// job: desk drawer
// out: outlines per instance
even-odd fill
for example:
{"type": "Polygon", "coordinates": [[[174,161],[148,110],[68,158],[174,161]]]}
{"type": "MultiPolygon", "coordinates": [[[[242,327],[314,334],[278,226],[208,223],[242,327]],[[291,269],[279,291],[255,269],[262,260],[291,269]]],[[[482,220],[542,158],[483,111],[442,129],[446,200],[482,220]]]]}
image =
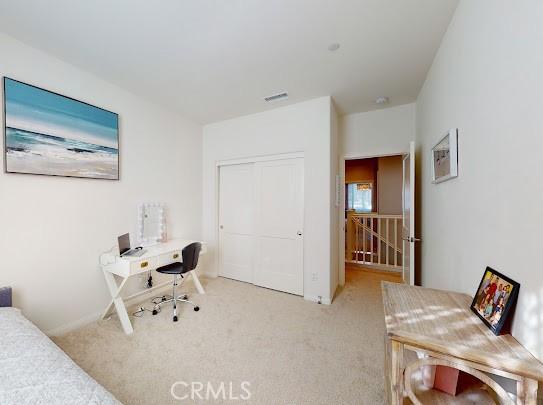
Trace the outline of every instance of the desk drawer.
{"type": "Polygon", "coordinates": [[[150,270],[156,269],[158,266],[158,259],[155,257],[150,257],[152,258],[143,259],[136,261],[131,262],[131,272],[132,274],[145,271],[150,270]]]}
{"type": "Polygon", "coordinates": [[[178,262],[182,262],[182,256],[181,251],[173,251],[168,253],[160,255],[158,259],[159,263],[159,266],[163,266],[171,263],[178,262]]]}

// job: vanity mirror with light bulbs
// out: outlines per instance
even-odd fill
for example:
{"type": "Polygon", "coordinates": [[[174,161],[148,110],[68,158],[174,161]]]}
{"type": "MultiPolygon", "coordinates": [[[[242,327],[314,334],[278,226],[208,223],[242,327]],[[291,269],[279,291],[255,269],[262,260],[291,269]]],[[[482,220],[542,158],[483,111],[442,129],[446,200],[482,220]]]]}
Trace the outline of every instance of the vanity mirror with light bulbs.
{"type": "Polygon", "coordinates": [[[138,237],[140,245],[145,246],[151,246],[159,243],[166,242],[166,229],[165,208],[163,203],[142,203],[138,209],[138,237]]]}

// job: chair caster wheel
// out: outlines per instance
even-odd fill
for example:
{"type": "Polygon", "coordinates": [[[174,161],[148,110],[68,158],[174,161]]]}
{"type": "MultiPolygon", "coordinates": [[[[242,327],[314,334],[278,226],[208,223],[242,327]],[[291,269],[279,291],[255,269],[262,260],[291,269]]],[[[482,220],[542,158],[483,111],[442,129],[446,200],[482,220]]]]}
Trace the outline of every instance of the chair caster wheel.
{"type": "Polygon", "coordinates": [[[158,311],[157,310],[153,310],[152,313],[152,315],[157,315],[158,313],[158,311]]]}
{"type": "Polygon", "coordinates": [[[173,317],[173,322],[177,322],[178,321],[178,317],[176,316],[173,317]]]}
{"type": "Polygon", "coordinates": [[[188,295],[185,295],[181,298],[187,300],[188,299],[188,295]]]}
{"type": "Polygon", "coordinates": [[[194,306],[194,311],[197,311],[195,312],[199,311],[200,308],[197,306],[195,308],[194,306]]]}

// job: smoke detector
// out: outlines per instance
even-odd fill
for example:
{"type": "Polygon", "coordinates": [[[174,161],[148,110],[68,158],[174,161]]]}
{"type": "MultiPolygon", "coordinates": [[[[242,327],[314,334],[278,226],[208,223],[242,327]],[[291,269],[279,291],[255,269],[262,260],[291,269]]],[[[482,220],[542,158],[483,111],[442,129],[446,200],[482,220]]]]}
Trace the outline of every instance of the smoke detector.
{"type": "Polygon", "coordinates": [[[379,105],[383,105],[388,104],[389,100],[389,98],[384,96],[382,96],[375,99],[375,103],[379,105]]]}
{"type": "Polygon", "coordinates": [[[288,99],[288,94],[287,92],[284,92],[280,93],[264,97],[264,100],[267,102],[272,102],[284,100],[288,99]]]}

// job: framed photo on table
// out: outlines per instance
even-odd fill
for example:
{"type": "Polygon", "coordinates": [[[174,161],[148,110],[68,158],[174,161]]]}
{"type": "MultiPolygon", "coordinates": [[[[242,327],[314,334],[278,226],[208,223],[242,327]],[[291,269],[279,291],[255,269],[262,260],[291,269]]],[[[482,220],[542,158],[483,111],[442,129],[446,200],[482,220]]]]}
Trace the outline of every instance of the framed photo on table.
{"type": "Polygon", "coordinates": [[[511,315],[519,293],[520,284],[506,276],[487,266],[483,276],[471,305],[471,310],[491,329],[494,334],[499,335],[511,315]]]}

